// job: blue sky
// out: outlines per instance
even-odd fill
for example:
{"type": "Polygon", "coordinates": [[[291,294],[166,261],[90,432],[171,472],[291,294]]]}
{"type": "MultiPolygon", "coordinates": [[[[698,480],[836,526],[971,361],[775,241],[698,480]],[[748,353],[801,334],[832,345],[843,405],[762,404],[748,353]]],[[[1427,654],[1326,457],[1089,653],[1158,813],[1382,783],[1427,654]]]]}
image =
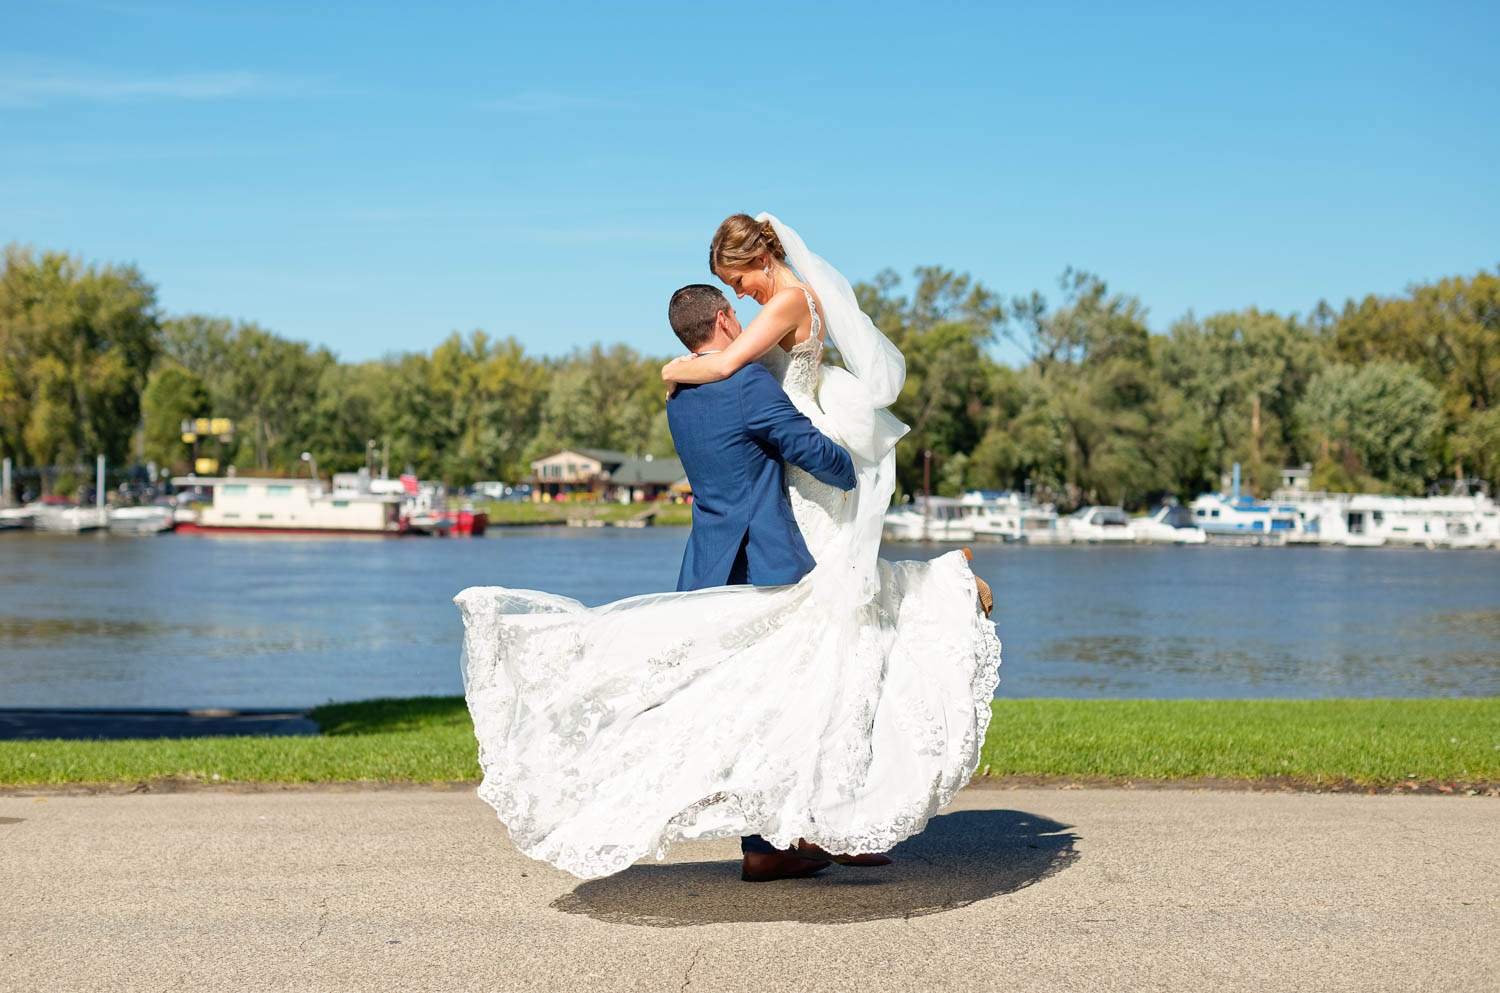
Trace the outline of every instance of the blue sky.
{"type": "Polygon", "coordinates": [[[706,243],[721,217],[736,210],[776,212],[852,279],[934,263],[970,272],[1004,295],[1050,289],[1066,264],[1089,269],[1145,301],[1157,330],[1181,315],[1252,305],[1287,311],[1500,264],[1500,75],[1493,56],[1500,4],[1313,4],[1309,5],[963,4],[350,4],[340,13],[303,3],[38,2],[8,4],[0,37],[0,240],[68,250],[97,261],[134,262],[158,285],[164,308],[245,318],[356,360],[432,346],[453,330],[483,328],[552,355],[595,341],[624,341],[655,354],[672,352],[664,305],[676,285],[706,279],[706,243]]]}

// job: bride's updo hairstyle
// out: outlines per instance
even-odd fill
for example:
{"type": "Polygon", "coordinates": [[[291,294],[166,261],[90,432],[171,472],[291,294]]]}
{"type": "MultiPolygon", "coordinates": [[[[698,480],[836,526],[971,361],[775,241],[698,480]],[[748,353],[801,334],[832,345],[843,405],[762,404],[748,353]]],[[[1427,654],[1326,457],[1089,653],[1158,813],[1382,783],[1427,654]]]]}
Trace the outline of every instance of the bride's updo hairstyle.
{"type": "Polygon", "coordinates": [[[785,261],[786,253],[770,221],[758,222],[748,214],[740,213],[729,216],[722,222],[712,239],[709,253],[710,271],[716,274],[736,270],[758,268],[757,261],[764,255],[781,262],[785,261]]]}

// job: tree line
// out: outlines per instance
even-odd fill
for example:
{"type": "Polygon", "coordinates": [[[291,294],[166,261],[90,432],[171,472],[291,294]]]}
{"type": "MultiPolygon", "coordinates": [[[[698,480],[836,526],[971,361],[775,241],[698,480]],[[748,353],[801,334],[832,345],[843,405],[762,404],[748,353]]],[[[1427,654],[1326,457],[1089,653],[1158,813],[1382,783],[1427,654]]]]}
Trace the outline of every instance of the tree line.
{"type": "MultiPolygon", "coordinates": [[[[1068,270],[1054,293],[1005,297],[963,273],[925,266],[905,280],[889,270],[856,287],[863,308],[906,354],[909,378],[894,410],[913,430],[898,450],[900,484],[909,493],[922,486],[924,452],[931,451],[934,489],[951,495],[970,488],[1023,489],[1068,506],[1091,501],[1138,506],[1215,489],[1228,466],[1239,461],[1252,492],[1269,492],[1285,464],[1312,463],[1315,489],[1418,493],[1445,477],[1500,477],[1500,273],[1484,271],[1414,286],[1404,295],[1319,304],[1307,317],[1249,309],[1182,318],[1161,335],[1148,330],[1143,302],[1089,273],[1068,270]],[[1002,342],[1024,357],[1016,363],[996,360],[1002,342]]],[[[281,337],[254,323],[201,315],[162,314],[153,285],[133,266],[91,264],[72,255],[10,246],[0,276],[0,451],[22,466],[63,466],[42,484],[60,491],[77,481],[66,470],[102,452],[115,465],[150,462],[173,471],[186,470],[190,453],[179,434],[184,418],[231,417],[237,428],[221,455],[241,472],[294,473],[305,450],[325,472],[357,468],[377,447],[393,467],[460,485],[483,479],[521,480],[530,460],[562,447],[587,446],[662,456],[673,454],[658,371],[666,356],[646,356],[625,345],[595,345],[560,358],[530,355],[518,341],[477,331],[452,334],[429,352],[406,352],[366,362],[342,362],[326,348],[281,337]]]]}

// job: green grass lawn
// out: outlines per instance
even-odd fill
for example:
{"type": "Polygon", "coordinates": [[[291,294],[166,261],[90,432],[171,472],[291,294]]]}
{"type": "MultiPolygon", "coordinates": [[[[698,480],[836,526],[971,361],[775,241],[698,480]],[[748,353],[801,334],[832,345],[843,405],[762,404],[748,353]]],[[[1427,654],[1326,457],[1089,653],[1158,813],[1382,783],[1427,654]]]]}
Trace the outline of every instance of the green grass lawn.
{"type": "MultiPolygon", "coordinates": [[[[481,506],[489,515],[489,522],[494,525],[561,524],[571,519],[582,518],[612,522],[630,519],[645,509],[647,505],[635,504],[569,502],[537,503],[517,501],[491,501],[481,506]]],[[[686,504],[662,503],[655,523],[660,526],[685,526],[691,524],[691,507],[686,504]]]]}
{"type": "MultiPolygon", "coordinates": [[[[1462,700],[1168,701],[1003,700],[994,702],[994,717],[980,763],[981,775],[1141,782],[1208,778],[1309,786],[1500,785],[1500,697],[1462,700]]],[[[328,705],[310,712],[324,732],[316,737],[236,737],[165,740],[0,742],[0,784],[129,783],[157,778],[262,782],[426,782],[478,780],[476,748],[467,712],[461,697],[429,697],[328,705]]]]}

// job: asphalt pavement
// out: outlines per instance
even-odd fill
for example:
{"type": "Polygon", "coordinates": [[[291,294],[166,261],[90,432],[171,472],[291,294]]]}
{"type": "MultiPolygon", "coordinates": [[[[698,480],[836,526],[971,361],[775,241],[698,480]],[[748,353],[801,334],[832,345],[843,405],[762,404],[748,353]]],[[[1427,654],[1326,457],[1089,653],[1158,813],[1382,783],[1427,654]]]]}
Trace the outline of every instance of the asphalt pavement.
{"type": "Polygon", "coordinates": [[[741,884],[734,841],[693,843],[607,879],[584,882],[518,855],[489,807],[465,789],[273,790],[82,796],[51,793],[0,796],[0,990],[9,991],[591,991],[1070,991],[1485,991],[1500,988],[1500,798],[1045,788],[967,790],[885,869],[831,868],[812,880],[741,884]]]}

